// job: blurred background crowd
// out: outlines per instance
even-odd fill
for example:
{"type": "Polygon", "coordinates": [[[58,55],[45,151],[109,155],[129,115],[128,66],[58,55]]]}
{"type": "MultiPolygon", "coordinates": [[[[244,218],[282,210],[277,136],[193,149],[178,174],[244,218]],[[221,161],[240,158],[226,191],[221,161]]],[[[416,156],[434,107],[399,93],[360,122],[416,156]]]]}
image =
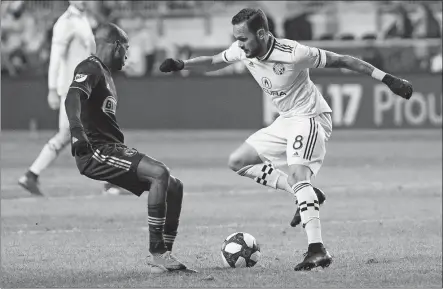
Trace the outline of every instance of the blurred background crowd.
{"type": "MultiPolygon", "coordinates": [[[[117,23],[129,33],[130,40],[129,64],[123,72],[129,77],[148,77],[159,74],[157,66],[166,57],[176,57],[185,58],[221,52],[233,42],[231,22],[231,17],[244,7],[260,7],[267,13],[272,33],[277,36],[299,41],[305,44],[360,57],[381,69],[392,73],[405,72],[419,72],[442,73],[442,1],[436,1],[246,1],[88,1],[88,17],[94,30],[102,23],[109,21],[117,23]]],[[[1,1],[1,64],[2,74],[14,77],[25,75],[43,75],[47,73],[53,24],[69,5],[68,1],[1,1]]],[[[208,75],[233,74],[246,73],[245,67],[240,63],[208,75]]],[[[182,76],[188,76],[187,72],[181,72],[182,76]]]]}

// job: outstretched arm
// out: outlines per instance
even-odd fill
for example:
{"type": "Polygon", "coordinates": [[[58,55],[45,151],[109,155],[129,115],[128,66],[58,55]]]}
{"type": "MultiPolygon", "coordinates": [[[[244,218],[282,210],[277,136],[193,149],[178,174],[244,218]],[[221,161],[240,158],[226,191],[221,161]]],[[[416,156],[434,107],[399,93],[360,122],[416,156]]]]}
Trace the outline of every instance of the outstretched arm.
{"type": "Polygon", "coordinates": [[[226,67],[230,65],[230,63],[226,63],[222,58],[222,53],[212,56],[206,56],[198,57],[187,60],[184,61],[184,69],[187,70],[199,70],[203,69],[206,72],[214,71],[219,70],[226,67]]]}
{"type": "Polygon", "coordinates": [[[51,49],[49,65],[48,74],[48,86],[49,90],[56,90],[57,86],[57,79],[59,74],[59,70],[60,64],[62,60],[65,56],[70,42],[73,36],[73,30],[69,21],[64,19],[59,19],[56,23],[53,28],[52,45],[51,49]]]}
{"type": "Polygon", "coordinates": [[[180,60],[168,58],[161,64],[160,69],[161,72],[167,72],[183,70],[200,71],[207,72],[219,70],[230,65],[231,64],[242,59],[243,57],[243,52],[239,47],[237,42],[234,42],[229,48],[222,52],[216,55],[212,56],[201,56],[186,60],[180,60]]]}
{"type": "Polygon", "coordinates": [[[384,72],[363,60],[357,58],[352,56],[346,55],[337,54],[329,51],[324,51],[326,56],[325,68],[344,68],[363,74],[370,76],[386,84],[390,88],[392,92],[408,100],[412,95],[413,90],[412,86],[409,82],[405,80],[384,72]]]}
{"type": "Polygon", "coordinates": [[[375,68],[375,67],[368,63],[360,59],[353,57],[353,56],[337,54],[329,51],[325,51],[326,61],[325,68],[346,68],[350,70],[364,74],[371,75],[375,68]]]}
{"type": "Polygon", "coordinates": [[[344,68],[363,74],[370,76],[386,84],[392,92],[408,100],[412,95],[413,90],[411,84],[405,80],[384,72],[368,63],[360,59],[347,55],[343,55],[313,47],[306,46],[298,43],[293,51],[293,62],[304,68],[344,68]]]}
{"type": "Polygon", "coordinates": [[[160,67],[160,71],[165,72],[169,72],[182,70],[199,71],[207,72],[219,70],[231,64],[223,61],[221,54],[213,56],[203,56],[192,58],[187,60],[167,59],[162,63],[160,67]]]}

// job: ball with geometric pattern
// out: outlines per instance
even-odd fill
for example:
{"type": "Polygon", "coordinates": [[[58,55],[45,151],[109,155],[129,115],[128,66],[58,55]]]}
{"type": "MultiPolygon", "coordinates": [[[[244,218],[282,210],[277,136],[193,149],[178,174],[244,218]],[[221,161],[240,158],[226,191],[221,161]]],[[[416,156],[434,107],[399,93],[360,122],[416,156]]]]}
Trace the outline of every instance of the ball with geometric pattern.
{"type": "Polygon", "coordinates": [[[255,238],[250,234],[242,232],[237,232],[228,236],[223,243],[221,249],[221,254],[224,266],[233,268],[252,267],[260,260],[261,254],[260,247],[255,238]]]}

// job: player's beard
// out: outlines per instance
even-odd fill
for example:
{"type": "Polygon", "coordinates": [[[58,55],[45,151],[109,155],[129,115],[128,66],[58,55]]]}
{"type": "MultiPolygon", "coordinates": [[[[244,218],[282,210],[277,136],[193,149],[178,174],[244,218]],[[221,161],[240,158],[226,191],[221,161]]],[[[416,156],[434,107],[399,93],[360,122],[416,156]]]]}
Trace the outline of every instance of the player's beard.
{"type": "Polygon", "coordinates": [[[250,54],[245,56],[248,58],[254,58],[260,55],[259,54],[260,49],[258,47],[253,50],[250,50],[250,54]]]}
{"type": "Polygon", "coordinates": [[[255,42],[256,46],[249,49],[249,55],[246,55],[247,58],[254,58],[258,56],[259,56],[261,48],[260,50],[260,47],[259,40],[256,36],[255,42]]]}
{"type": "Polygon", "coordinates": [[[122,70],[124,65],[124,60],[122,59],[115,59],[114,62],[114,68],[115,66],[117,70],[122,70]]]}
{"type": "Polygon", "coordinates": [[[113,60],[113,67],[118,70],[122,70],[124,65],[125,65],[125,56],[122,56],[119,52],[115,52],[115,54],[113,60]]]}

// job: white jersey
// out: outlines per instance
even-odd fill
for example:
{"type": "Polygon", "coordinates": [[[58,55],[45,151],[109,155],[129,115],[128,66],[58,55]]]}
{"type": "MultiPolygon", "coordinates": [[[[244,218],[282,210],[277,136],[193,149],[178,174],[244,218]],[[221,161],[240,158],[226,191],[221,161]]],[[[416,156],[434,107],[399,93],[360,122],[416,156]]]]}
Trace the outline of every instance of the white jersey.
{"type": "Polygon", "coordinates": [[[51,62],[53,58],[61,58],[54,61],[59,62],[58,69],[49,70],[48,81],[49,88],[56,88],[59,95],[66,95],[73,78],[74,68],[81,62],[95,52],[96,47],[93,32],[86,15],[78,10],[74,6],[70,6],[59,18],[55,24],[53,30],[52,46],[53,52],[60,55],[51,56],[51,62]]]}
{"type": "Polygon", "coordinates": [[[244,52],[238,45],[238,41],[234,42],[229,48],[222,53],[224,61],[228,63],[233,63],[237,61],[242,61],[260,86],[271,98],[281,116],[286,117],[300,116],[313,117],[325,112],[333,112],[321,94],[309,77],[309,68],[320,68],[325,66],[326,62],[326,58],[325,51],[316,48],[305,46],[295,41],[284,39],[279,39],[272,37],[272,43],[270,49],[263,58],[247,58],[244,52]]]}

